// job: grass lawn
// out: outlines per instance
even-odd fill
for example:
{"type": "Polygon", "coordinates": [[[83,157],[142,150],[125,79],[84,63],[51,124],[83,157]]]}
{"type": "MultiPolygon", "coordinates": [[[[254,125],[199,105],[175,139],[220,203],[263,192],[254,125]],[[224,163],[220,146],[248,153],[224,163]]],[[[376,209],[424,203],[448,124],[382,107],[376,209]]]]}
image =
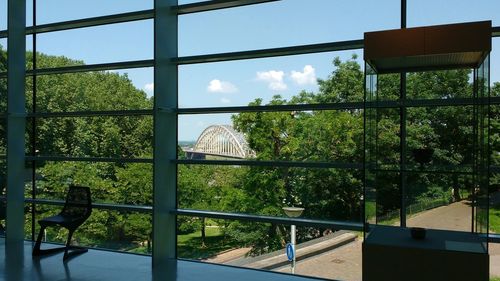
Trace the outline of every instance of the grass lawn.
{"type": "Polygon", "coordinates": [[[500,281],[500,277],[493,277],[489,279],[491,280],[489,281],[500,281]]]}
{"type": "Polygon", "coordinates": [[[225,238],[221,232],[218,227],[207,227],[206,230],[205,247],[202,247],[201,238],[201,231],[197,231],[192,233],[180,235],[177,236],[177,252],[179,258],[198,259],[203,259],[208,258],[217,254],[223,251],[238,247],[237,243],[236,243],[228,238],[225,238]]]}
{"type": "MultiPolygon", "coordinates": [[[[491,206],[490,207],[490,211],[489,222],[490,230],[496,233],[500,233],[500,204],[495,205],[491,206]]],[[[496,281],[500,281],[500,278],[498,278],[494,280],[496,281]]]]}

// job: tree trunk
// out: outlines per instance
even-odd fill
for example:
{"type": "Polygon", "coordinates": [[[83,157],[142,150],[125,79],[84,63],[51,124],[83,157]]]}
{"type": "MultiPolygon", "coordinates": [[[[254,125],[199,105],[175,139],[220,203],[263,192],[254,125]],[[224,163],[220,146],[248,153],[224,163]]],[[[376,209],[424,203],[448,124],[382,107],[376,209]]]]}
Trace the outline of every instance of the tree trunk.
{"type": "Polygon", "coordinates": [[[202,248],[206,248],[205,240],[206,238],[206,229],[205,218],[201,218],[201,246],[202,248]]]}
{"type": "Polygon", "coordinates": [[[454,176],[453,179],[453,185],[452,189],[453,195],[452,194],[453,200],[453,202],[457,202],[461,200],[460,192],[459,191],[460,189],[458,181],[458,177],[456,176],[454,176]]]}

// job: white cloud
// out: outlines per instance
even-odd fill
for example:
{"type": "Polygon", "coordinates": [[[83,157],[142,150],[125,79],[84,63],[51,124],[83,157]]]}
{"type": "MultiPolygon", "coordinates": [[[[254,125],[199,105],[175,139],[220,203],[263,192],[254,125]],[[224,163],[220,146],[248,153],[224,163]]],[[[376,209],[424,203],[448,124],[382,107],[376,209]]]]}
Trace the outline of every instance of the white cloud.
{"type": "Polygon", "coordinates": [[[231,100],[227,98],[224,97],[220,99],[220,102],[224,104],[228,104],[231,103],[231,100]]]}
{"type": "Polygon", "coordinates": [[[154,90],[154,83],[149,83],[145,85],[144,86],[143,88],[148,92],[153,92],[154,90]]]}
{"type": "Polygon", "coordinates": [[[237,92],[238,90],[236,86],[231,83],[226,81],[222,81],[218,79],[214,79],[210,81],[208,87],[207,85],[207,90],[208,92],[219,93],[230,93],[237,92]]]}
{"type": "Polygon", "coordinates": [[[311,84],[313,85],[317,83],[317,77],[316,79],[315,69],[310,65],[305,65],[302,72],[298,71],[291,71],[291,72],[290,76],[293,81],[299,85],[304,85],[311,84]]]}
{"type": "Polygon", "coordinates": [[[285,84],[283,80],[284,76],[284,72],[282,71],[271,70],[269,71],[257,72],[257,80],[267,82],[268,84],[269,89],[276,91],[282,91],[287,89],[287,85],[285,84]]]}

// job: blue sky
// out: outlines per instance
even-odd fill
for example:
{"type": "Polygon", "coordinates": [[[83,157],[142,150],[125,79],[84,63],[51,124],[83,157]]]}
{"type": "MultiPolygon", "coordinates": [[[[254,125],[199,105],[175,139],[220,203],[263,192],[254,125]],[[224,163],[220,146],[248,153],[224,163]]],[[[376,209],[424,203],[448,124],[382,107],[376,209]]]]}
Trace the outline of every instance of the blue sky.
{"type": "MultiPolygon", "coordinates": [[[[179,20],[179,55],[183,56],[329,42],[362,38],[365,31],[399,28],[399,0],[285,0],[277,2],[182,16],[179,20]]],[[[244,105],[258,97],[268,101],[275,93],[288,98],[302,90],[317,91],[316,78],[326,78],[333,69],[331,62],[336,55],[348,60],[354,52],[360,56],[358,60],[362,63],[362,50],[228,62],[181,66],[179,70],[179,107],[227,106],[244,105]]],[[[38,35],[38,51],[53,55],[61,55],[91,63],[100,63],[132,60],[149,59],[153,58],[153,24],[152,20],[44,34],[38,35]]],[[[496,27],[500,24],[500,0],[477,0],[473,2],[466,0],[408,0],[408,27],[491,19],[496,27]]],[[[37,6],[37,23],[41,24],[153,8],[152,1],[136,0],[39,0],[37,6]]],[[[230,124],[230,114],[183,116],[179,118],[179,140],[195,140],[204,128],[211,124],[230,124]]],[[[119,71],[128,74],[135,86],[152,95],[153,70],[149,68],[119,71]]],[[[500,39],[494,39],[494,51],[492,55],[492,81],[500,81],[500,39]]],[[[6,0],[0,0],[0,29],[6,29],[6,0]]],[[[28,25],[32,24],[31,5],[28,5],[28,25]]],[[[32,39],[28,37],[26,45],[31,46],[32,39]]],[[[197,1],[179,1],[180,4],[197,1]]]]}

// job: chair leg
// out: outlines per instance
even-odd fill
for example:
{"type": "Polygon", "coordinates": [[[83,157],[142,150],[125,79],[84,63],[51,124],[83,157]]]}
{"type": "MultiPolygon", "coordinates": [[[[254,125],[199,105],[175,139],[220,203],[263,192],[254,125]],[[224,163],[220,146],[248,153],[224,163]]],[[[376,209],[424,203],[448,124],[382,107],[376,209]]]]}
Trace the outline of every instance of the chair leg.
{"type": "Polygon", "coordinates": [[[68,251],[70,247],[72,236],[75,230],[73,229],[69,229],[68,237],[66,242],[66,246],[64,254],[63,260],[66,260],[68,257],[68,251]]]}
{"type": "Polygon", "coordinates": [[[70,259],[74,257],[83,253],[88,252],[88,249],[84,247],[77,246],[73,246],[69,243],[71,243],[71,238],[75,230],[74,228],[74,230],[70,230],[70,232],[68,236],[68,240],[66,244],[66,248],[65,253],[63,259],[64,262],[66,262],[70,259]]]}
{"type": "Polygon", "coordinates": [[[65,247],[52,248],[48,249],[41,249],[41,244],[44,232],[46,226],[41,226],[41,228],[36,241],[32,252],[32,256],[39,256],[55,254],[65,250],[65,247]]]}
{"type": "Polygon", "coordinates": [[[34,256],[38,256],[41,255],[41,249],[40,251],[41,244],[41,240],[42,240],[45,228],[45,226],[41,226],[37,239],[35,245],[33,249],[32,255],[34,256]]]}

